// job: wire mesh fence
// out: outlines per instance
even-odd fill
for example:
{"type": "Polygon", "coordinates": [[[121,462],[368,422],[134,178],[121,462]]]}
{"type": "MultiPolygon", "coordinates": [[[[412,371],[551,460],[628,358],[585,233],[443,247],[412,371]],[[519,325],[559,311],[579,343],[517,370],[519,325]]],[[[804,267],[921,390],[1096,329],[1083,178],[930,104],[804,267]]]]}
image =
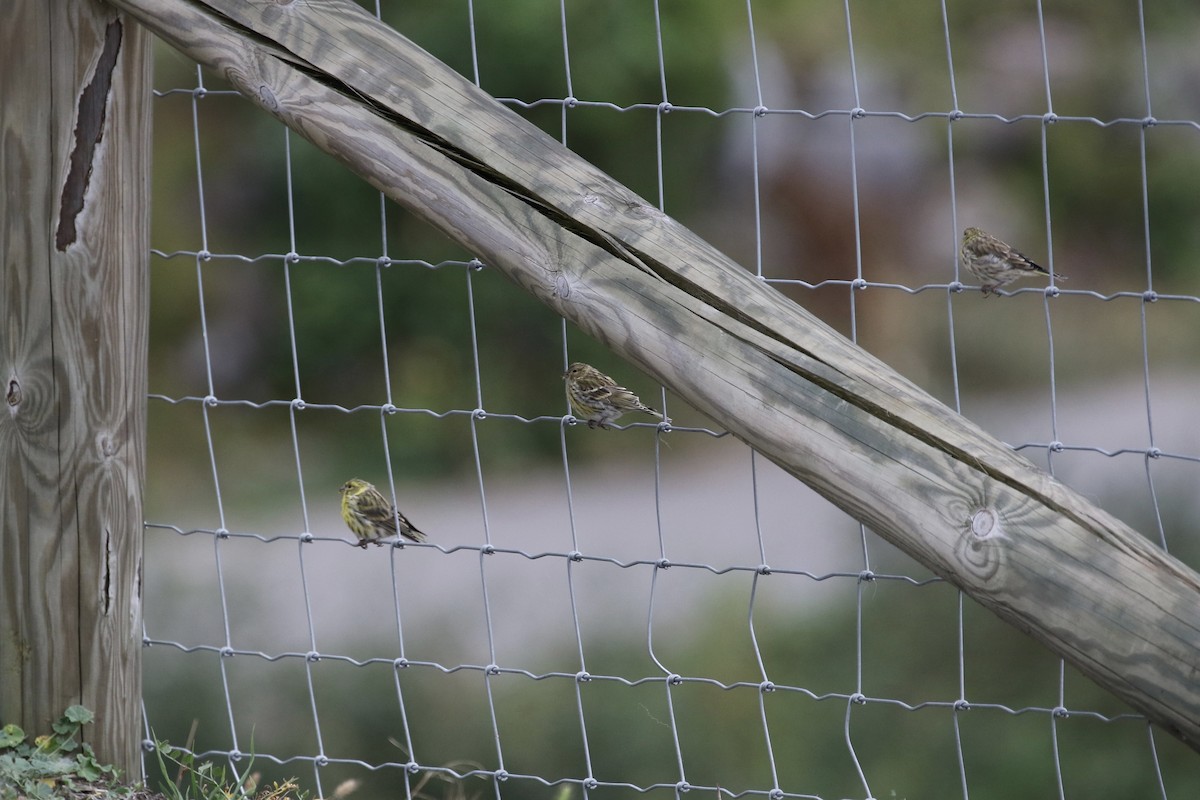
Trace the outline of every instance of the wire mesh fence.
{"type": "MultiPolygon", "coordinates": [[[[531,301],[474,257],[438,239],[205,73],[164,55],[157,104],[145,657],[147,738],[181,744],[196,719],[192,751],[272,775],[299,774],[322,797],[352,778],[366,796],[674,796],[691,790],[740,797],[1191,796],[1200,785],[1192,753],[689,408],[531,301]],[[561,374],[571,361],[590,361],[673,418],[670,425],[624,417],[616,430],[592,430],[569,415],[561,374]],[[339,518],[338,487],[353,476],[373,481],[430,539],[361,551],[339,518]]],[[[858,3],[467,3],[371,9],[399,29],[881,357],[1190,564],[1200,556],[1189,528],[1200,449],[1194,416],[1197,286],[1190,265],[1200,112],[1176,63],[1200,26],[1197,11],[1115,2],[1122,15],[1037,4],[887,10],[858,3]],[[988,298],[958,262],[961,229],[980,224],[1069,281],[1015,284],[988,298]]]]}

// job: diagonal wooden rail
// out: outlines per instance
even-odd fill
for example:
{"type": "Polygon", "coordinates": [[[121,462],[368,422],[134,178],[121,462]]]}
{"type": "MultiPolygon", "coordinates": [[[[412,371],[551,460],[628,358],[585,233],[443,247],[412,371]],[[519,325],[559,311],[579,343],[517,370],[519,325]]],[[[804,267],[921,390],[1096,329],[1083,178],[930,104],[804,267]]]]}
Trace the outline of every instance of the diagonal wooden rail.
{"type": "Polygon", "coordinates": [[[450,236],[804,482],[1000,616],[1046,645],[1196,750],[1200,747],[1200,576],[939,402],[760,281],[695,235],[510,111],[414,44],[345,0],[111,0],[187,55],[219,72],[251,99],[394,199],[450,236]]]}

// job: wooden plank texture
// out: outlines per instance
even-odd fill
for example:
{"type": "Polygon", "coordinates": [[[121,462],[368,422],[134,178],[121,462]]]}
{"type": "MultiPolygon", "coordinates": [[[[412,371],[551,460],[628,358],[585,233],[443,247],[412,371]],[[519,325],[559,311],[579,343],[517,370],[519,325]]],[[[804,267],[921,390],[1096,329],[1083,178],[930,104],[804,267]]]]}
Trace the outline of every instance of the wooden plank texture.
{"type": "Polygon", "coordinates": [[[83,731],[101,760],[140,775],[142,493],[145,425],[151,36],[136,23],[94,0],[13,0],[0,29],[0,253],[0,378],[6,401],[0,416],[0,721],[18,723],[30,734],[46,733],[68,705],[79,703],[96,712],[96,723],[83,731]]]}
{"type": "Polygon", "coordinates": [[[400,35],[342,0],[278,3],[261,0],[114,0],[178,49],[222,74],[250,98],[420,217],[427,220],[861,521],[1002,617],[1042,642],[1195,749],[1200,749],[1200,576],[774,291],[679,224],[558,144],[400,35]]]}

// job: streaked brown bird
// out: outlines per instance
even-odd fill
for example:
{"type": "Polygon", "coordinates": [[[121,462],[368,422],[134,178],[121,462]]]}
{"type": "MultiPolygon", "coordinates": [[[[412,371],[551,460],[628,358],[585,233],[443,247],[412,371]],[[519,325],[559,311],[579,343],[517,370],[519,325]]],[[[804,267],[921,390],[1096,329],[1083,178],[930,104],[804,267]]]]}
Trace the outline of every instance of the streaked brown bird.
{"type": "Polygon", "coordinates": [[[643,403],[638,396],[592,366],[579,362],[571,364],[563,377],[566,381],[569,401],[572,412],[575,416],[587,422],[590,428],[605,428],[628,411],[640,411],[670,422],[664,415],[643,403]]]}
{"type": "MultiPolygon", "coordinates": [[[[1020,278],[1041,275],[1049,276],[1050,272],[1001,240],[976,227],[969,227],[964,230],[961,254],[963,265],[982,282],[981,290],[985,297],[1002,287],[1020,278]]],[[[1056,273],[1052,276],[1057,280],[1066,280],[1065,276],[1056,273]]]]}

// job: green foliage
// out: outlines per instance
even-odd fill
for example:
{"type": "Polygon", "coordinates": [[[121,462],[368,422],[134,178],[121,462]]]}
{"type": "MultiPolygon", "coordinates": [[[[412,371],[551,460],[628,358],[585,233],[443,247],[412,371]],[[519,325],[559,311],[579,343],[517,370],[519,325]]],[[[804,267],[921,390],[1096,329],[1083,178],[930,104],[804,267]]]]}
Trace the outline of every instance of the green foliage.
{"type": "Polygon", "coordinates": [[[310,793],[300,790],[295,778],[274,782],[269,786],[258,789],[258,777],[252,770],[254,760],[252,756],[241,777],[223,765],[210,760],[198,761],[194,753],[187,749],[171,746],[168,742],[156,740],[154,752],[162,778],[162,796],[170,800],[228,800],[237,796],[251,800],[306,800],[310,793]],[[177,776],[172,780],[170,776],[173,770],[177,776]]]}
{"type": "Polygon", "coordinates": [[[165,780],[162,786],[163,793],[172,800],[183,800],[187,798],[223,798],[228,796],[225,789],[226,785],[237,785],[238,781],[230,779],[224,766],[208,761],[197,764],[195,755],[184,749],[173,747],[168,742],[157,742],[154,752],[160,770],[165,779],[170,775],[171,769],[168,762],[178,768],[178,777],[173,781],[165,780]]]}
{"type": "MultiPolygon", "coordinates": [[[[4,800],[17,797],[38,798],[61,797],[85,783],[115,783],[118,771],[112,766],[99,764],[90,745],[78,742],[76,738],[82,727],[95,719],[93,713],[84,707],[76,705],[68,708],[62,717],[52,724],[53,733],[39,736],[29,742],[25,732],[13,723],[0,728],[0,797],[4,800]]],[[[119,794],[128,794],[128,789],[115,787],[119,794]]]]}
{"type": "Polygon", "coordinates": [[[73,705],[51,726],[53,733],[38,736],[31,740],[22,728],[12,723],[0,727],[0,800],[39,800],[43,798],[118,797],[135,800],[227,800],[232,797],[243,797],[252,800],[307,800],[309,794],[300,790],[295,780],[279,781],[259,790],[256,776],[251,775],[252,758],[245,771],[248,780],[243,781],[220,765],[209,761],[198,762],[192,752],[156,741],[155,753],[163,778],[164,794],[151,793],[141,788],[119,782],[116,767],[99,763],[90,744],[79,742],[77,737],[83,726],[94,722],[94,713],[82,706],[73,705]],[[178,777],[173,781],[169,775],[173,768],[178,777]]]}

